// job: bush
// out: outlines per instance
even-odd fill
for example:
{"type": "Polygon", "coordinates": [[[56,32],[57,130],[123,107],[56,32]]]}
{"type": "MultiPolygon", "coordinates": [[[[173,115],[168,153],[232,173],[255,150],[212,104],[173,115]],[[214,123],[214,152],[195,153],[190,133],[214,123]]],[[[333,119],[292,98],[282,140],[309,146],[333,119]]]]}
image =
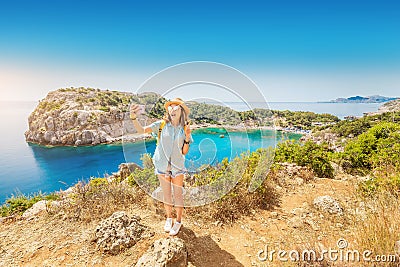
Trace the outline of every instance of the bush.
{"type": "Polygon", "coordinates": [[[54,194],[45,195],[39,192],[35,194],[27,196],[22,194],[19,194],[10,198],[6,200],[5,204],[2,205],[0,209],[2,218],[3,217],[15,215],[21,215],[27,210],[33,206],[36,203],[42,200],[57,200],[60,198],[57,194],[53,193],[54,194]]]}
{"type": "Polygon", "coordinates": [[[288,141],[290,140],[280,143],[279,143],[275,151],[275,161],[280,162],[286,162],[295,163],[300,166],[306,166],[313,170],[313,171],[318,177],[333,178],[333,169],[330,163],[331,156],[332,152],[331,152],[326,144],[319,145],[311,141],[308,141],[303,144],[295,141],[288,141]]]}
{"type": "Polygon", "coordinates": [[[107,180],[103,178],[96,178],[87,183],[82,181],[76,184],[74,188],[74,192],[69,196],[70,200],[64,203],[61,207],[62,210],[65,215],[72,219],[89,222],[90,221],[107,217],[114,213],[115,211],[129,208],[134,203],[140,203],[140,199],[143,198],[143,194],[141,190],[137,190],[123,183],[117,181],[107,182],[107,180]]]}
{"type": "Polygon", "coordinates": [[[378,169],[382,167],[389,168],[395,168],[399,167],[399,156],[400,148],[399,144],[400,140],[400,125],[395,123],[381,122],[370,129],[366,132],[359,135],[356,139],[349,142],[346,146],[343,153],[341,155],[342,165],[347,172],[363,174],[369,173],[373,168],[378,169]]]}
{"type": "MultiPolygon", "coordinates": [[[[249,154],[245,153],[229,162],[225,159],[215,167],[209,167],[195,175],[195,185],[213,184],[216,189],[216,194],[225,193],[221,198],[205,206],[196,207],[187,209],[188,215],[197,219],[218,221],[227,223],[231,223],[243,216],[251,215],[256,209],[271,209],[280,203],[279,197],[273,187],[269,185],[267,177],[267,172],[262,169],[267,165],[268,150],[260,149],[249,154]],[[230,192],[225,192],[226,183],[238,182],[230,192]],[[250,184],[255,173],[256,185],[250,193],[249,189],[250,184]]],[[[268,162],[272,162],[270,158],[268,162]]]]}

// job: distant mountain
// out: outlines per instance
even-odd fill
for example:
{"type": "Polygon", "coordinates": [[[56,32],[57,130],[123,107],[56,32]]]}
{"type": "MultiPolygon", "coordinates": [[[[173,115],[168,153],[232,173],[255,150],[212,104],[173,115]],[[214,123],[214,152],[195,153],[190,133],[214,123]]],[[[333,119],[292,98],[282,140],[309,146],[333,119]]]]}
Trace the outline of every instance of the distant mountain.
{"type": "Polygon", "coordinates": [[[332,100],[328,102],[335,103],[381,103],[390,101],[398,99],[397,97],[387,97],[378,95],[374,95],[372,96],[363,97],[361,96],[355,96],[347,98],[337,98],[336,100],[332,100]]]}

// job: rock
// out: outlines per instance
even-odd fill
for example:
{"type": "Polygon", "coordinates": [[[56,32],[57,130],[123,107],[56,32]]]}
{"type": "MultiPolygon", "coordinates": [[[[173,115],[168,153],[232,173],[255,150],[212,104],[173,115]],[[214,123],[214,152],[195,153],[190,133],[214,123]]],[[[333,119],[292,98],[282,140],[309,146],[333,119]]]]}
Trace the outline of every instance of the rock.
{"type": "Polygon", "coordinates": [[[138,216],[128,217],[124,211],[116,212],[108,218],[102,221],[96,228],[95,237],[94,241],[97,243],[97,247],[103,249],[104,252],[109,253],[114,255],[117,254],[124,249],[133,246],[138,241],[142,238],[142,234],[146,231],[148,231],[148,228],[140,223],[140,217],[138,216]]]}
{"type": "Polygon", "coordinates": [[[400,98],[385,103],[379,107],[377,112],[370,112],[365,115],[370,116],[381,114],[389,112],[395,112],[400,111],[400,98]]]}
{"type": "Polygon", "coordinates": [[[136,267],[159,267],[163,266],[174,267],[183,267],[188,266],[187,257],[188,252],[183,240],[179,238],[167,237],[155,241],[145,254],[143,254],[136,264],[136,267]]]}
{"type": "Polygon", "coordinates": [[[345,172],[344,171],[342,166],[336,163],[332,162],[331,161],[331,165],[333,169],[334,177],[339,176],[337,175],[341,175],[345,172]]]}
{"type": "Polygon", "coordinates": [[[296,216],[291,218],[290,218],[288,222],[288,225],[294,228],[300,228],[302,227],[304,222],[300,217],[296,216]]]}
{"type": "Polygon", "coordinates": [[[278,212],[274,211],[270,213],[270,217],[273,218],[277,218],[278,216],[278,212]]]}
{"type": "Polygon", "coordinates": [[[306,215],[308,212],[305,208],[300,208],[300,207],[298,208],[294,208],[291,212],[293,215],[302,216],[306,215]]]}
{"type": "Polygon", "coordinates": [[[54,131],[55,129],[53,116],[52,118],[51,116],[49,117],[45,120],[45,128],[49,131],[54,131]]]}
{"type": "Polygon", "coordinates": [[[315,231],[319,231],[320,229],[317,223],[314,221],[310,219],[306,219],[308,220],[305,220],[305,223],[311,226],[311,228],[315,231]]]}
{"type": "Polygon", "coordinates": [[[300,185],[304,184],[304,179],[299,177],[296,177],[295,179],[295,183],[298,185],[300,185]]]}
{"type": "Polygon", "coordinates": [[[42,200],[36,203],[30,208],[23,213],[22,216],[24,218],[29,218],[34,216],[41,212],[46,210],[46,202],[48,201],[42,200]]]}
{"type": "Polygon", "coordinates": [[[116,179],[118,179],[121,181],[123,181],[129,177],[131,173],[135,171],[137,169],[141,170],[142,168],[138,165],[135,163],[121,163],[118,167],[118,171],[107,177],[107,180],[110,182],[116,179]]]}
{"type": "Polygon", "coordinates": [[[342,214],[343,210],[340,205],[338,201],[327,195],[323,196],[320,196],[314,199],[313,203],[314,207],[324,212],[327,212],[331,214],[342,214]]]}
{"type": "Polygon", "coordinates": [[[82,143],[81,144],[85,145],[92,144],[93,140],[93,136],[94,136],[92,131],[90,130],[86,130],[82,131],[81,139],[82,143]]]}
{"type": "Polygon", "coordinates": [[[302,185],[306,182],[313,179],[314,177],[312,170],[307,167],[303,166],[300,166],[294,163],[282,162],[284,163],[278,163],[281,167],[276,175],[278,179],[279,183],[279,185],[284,187],[285,188],[294,188],[298,186],[302,185]]]}

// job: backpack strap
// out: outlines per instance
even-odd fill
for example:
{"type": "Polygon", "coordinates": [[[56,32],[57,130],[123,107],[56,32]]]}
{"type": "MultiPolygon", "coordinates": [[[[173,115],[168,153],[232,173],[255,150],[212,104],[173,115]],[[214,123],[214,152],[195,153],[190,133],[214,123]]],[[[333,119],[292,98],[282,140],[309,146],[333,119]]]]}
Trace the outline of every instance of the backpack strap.
{"type": "Polygon", "coordinates": [[[164,120],[162,120],[160,126],[158,133],[157,143],[158,145],[158,141],[159,142],[162,130],[164,127],[166,123],[166,121],[164,120]]]}

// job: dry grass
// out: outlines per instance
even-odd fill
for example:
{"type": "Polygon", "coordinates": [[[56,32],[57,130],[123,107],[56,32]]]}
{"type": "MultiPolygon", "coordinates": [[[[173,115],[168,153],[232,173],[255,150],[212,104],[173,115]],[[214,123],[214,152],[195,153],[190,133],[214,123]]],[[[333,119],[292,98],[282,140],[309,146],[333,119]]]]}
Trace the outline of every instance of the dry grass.
{"type": "Polygon", "coordinates": [[[260,188],[253,192],[249,192],[247,186],[244,186],[239,183],[232,191],[220,199],[207,205],[185,209],[188,216],[193,218],[193,219],[211,222],[218,221],[222,223],[232,223],[243,216],[249,216],[255,213],[253,212],[258,209],[271,210],[280,204],[280,197],[271,184],[267,181],[264,182],[260,188]]]}
{"type": "MultiPolygon", "coordinates": [[[[382,255],[395,254],[395,243],[400,240],[400,200],[391,194],[383,193],[378,195],[367,203],[369,208],[367,218],[359,223],[355,235],[356,241],[360,250],[369,250],[373,251],[373,255],[382,255]]],[[[397,263],[393,264],[388,264],[385,266],[398,266],[399,262],[399,256],[397,256],[397,263]]],[[[396,252],[400,254],[400,251],[396,252]]]]}
{"type": "Polygon", "coordinates": [[[140,205],[146,194],[136,186],[130,186],[124,183],[117,181],[108,182],[107,179],[101,178],[97,178],[87,183],[81,181],[75,185],[73,193],[68,195],[61,206],[61,212],[65,214],[68,218],[89,222],[93,220],[105,218],[111,215],[118,210],[126,210],[133,205],[140,205]]]}

